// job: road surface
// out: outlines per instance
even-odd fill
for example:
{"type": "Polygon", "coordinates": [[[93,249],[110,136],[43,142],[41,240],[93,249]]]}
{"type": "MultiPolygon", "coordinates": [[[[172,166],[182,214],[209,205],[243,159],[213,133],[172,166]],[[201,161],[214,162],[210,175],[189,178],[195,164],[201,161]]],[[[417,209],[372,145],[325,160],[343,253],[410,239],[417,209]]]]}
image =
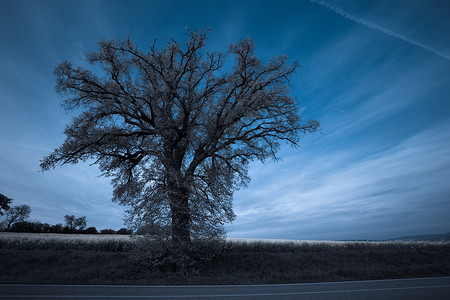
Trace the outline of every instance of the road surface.
{"type": "Polygon", "coordinates": [[[258,285],[221,285],[189,286],[137,286],[115,285],[10,285],[4,284],[0,285],[0,300],[5,299],[11,300],[20,299],[53,299],[75,300],[86,299],[118,299],[123,300],[130,299],[301,299],[350,299],[421,299],[446,300],[450,299],[450,277],[429,278],[361,281],[324,283],[258,285]]]}

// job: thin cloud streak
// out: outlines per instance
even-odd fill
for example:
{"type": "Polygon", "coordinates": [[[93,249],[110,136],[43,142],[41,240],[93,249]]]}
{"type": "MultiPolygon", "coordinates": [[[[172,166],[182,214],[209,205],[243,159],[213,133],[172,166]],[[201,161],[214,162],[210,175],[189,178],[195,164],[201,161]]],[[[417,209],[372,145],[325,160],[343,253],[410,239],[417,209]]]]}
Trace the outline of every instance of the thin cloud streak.
{"type": "Polygon", "coordinates": [[[311,2],[316,3],[328,9],[345,18],[375,30],[386,34],[415,46],[417,46],[432,53],[448,60],[450,60],[450,55],[442,52],[439,50],[401,34],[378,24],[376,24],[365,19],[354,15],[344,8],[343,8],[324,0],[310,0],[311,2]]]}
{"type": "MultiPolygon", "coordinates": [[[[354,138],[352,135],[383,126],[388,123],[392,124],[392,131],[402,130],[409,135],[414,134],[413,129],[419,123],[425,124],[439,122],[443,120],[426,114],[420,122],[404,111],[410,110],[414,107],[421,107],[423,112],[430,111],[432,107],[440,107],[444,109],[439,103],[443,98],[439,91],[445,90],[449,83],[448,70],[448,64],[444,64],[430,56],[423,58],[423,53],[417,51],[406,56],[395,53],[390,53],[383,42],[369,38],[361,26],[348,31],[340,38],[327,43],[310,58],[298,82],[301,99],[314,98],[318,99],[321,106],[316,105],[316,113],[309,113],[322,122],[322,131],[332,143],[323,143],[335,147],[336,139],[348,140],[354,138]]],[[[384,143],[376,143],[384,148],[384,143]]],[[[374,151],[380,149],[375,146],[374,151]]],[[[382,131],[376,130],[381,135],[382,131]]],[[[361,144],[358,140],[354,141],[361,144]]]]}

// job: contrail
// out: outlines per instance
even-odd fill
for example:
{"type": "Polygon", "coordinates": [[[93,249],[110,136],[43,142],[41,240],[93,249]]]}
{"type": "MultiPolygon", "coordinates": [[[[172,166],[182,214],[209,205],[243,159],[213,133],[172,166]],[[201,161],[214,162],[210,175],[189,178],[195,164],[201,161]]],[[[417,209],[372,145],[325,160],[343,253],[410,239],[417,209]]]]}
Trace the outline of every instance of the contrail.
{"type": "Polygon", "coordinates": [[[370,28],[389,35],[393,37],[404,41],[408,43],[419,47],[443,58],[450,60],[450,55],[442,52],[429,46],[396,32],[377,24],[373,23],[362,18],[354,15],[350,13],[341,7],[323,0],[310,0],[310,1],[318,4],[332,11],[345,18],[370,28]]]}

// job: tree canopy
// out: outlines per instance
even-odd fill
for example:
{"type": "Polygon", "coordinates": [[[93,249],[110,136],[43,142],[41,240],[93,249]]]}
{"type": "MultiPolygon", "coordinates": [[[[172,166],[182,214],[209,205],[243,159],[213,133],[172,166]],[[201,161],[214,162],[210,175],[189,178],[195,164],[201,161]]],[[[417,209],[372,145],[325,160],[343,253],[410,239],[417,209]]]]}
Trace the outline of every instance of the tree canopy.
{"type": "Polygon", "coordinates": [[[110,176],[114,187],[113,200],[129,207],[130,222],[146,220],[170,226],[174,242],[189,241],[192,234],[208,234],[235,218],[232,206],[233,192],[248,182],[247,171],[251,160],[277,159],[277,151],[283,141],[296,147],[304,133],[317,131],[319,123],[312,120],[303,122],[299,115],[297,101],[291,94],[290,78],[297,68],[297,63],[289,64],[286,55],[277,56],[264,63],[255,55],[254,41],[248,38],[231,45],[227,54],[205,50],[206,31],[191,32],[184,46],[172,39],[164,48],[158,49],[155,42],[147,51],[138,48],[131,40],[101,40],[98,51],[87,54],[86,59],[93,68],[75,67],[66,60],[55,69],[57,92],[66,97],[64,104],[66,110],[81,111],[65,129],[66,141],[41,161],[42,169],[89,160],[98,165],[105,176],[110,176]],[[232,69],[227,73],[224,66],[225,59],[231,56],[234,62],[232,69]]]}
{"type": "Polygon", "coordinates": [[[6,211],[11,208],[10,207],[9,205],[12,201],[12,199],[2,194],[0,194],[0,215],[3,215],[5,210],[6,211]]]}

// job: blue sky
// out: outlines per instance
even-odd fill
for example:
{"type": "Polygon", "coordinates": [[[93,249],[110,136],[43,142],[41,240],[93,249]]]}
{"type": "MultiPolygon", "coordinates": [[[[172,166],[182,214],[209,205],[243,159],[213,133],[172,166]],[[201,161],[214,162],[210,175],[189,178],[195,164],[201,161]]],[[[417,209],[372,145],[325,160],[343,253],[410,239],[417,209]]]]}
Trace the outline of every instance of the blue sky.
{"type": "Polygon", "coordinates": [[[185,28],[211,28],[207,47],[224,52],[230,43],[249,36],[255,40],[257,54],[264,60],[284,53],[302,66],[293,79],[294,93],[301,105],[303,119],[318,119],[322,125],[322,132],[304,137],[300,149],[283,147],[280,152],[282,162],[251,163],[249,187],[235,192],[234,207],[237,218],[228,228],[229,237],[336,240],[343,239],[382,239],[408,235],[450,232],[450,71],[450,6],[447,1],[412,0],[396,1],[117,1],[20,1],[1,0],[0,8],[0,192],[14,199],[13,205],[28,204],[32,207],[31,219],[54,224],[62,222],[65,214],[87,217],[88,225],[99,229],[123,227],[123,207],[111,202],[112,190],[108,178],[101,177],[97,167],[84,164],[62,167],[43,173],[39,172],[39,161],[64,141],[64,125],[74,117],[59,106],[63,99],[54,91],[55,79],[52,73],[56,65],[66,59],[77,65],[86,65],[83,55],[96,49],[100,38],[123,38],[128,35],[142,48],[148,47],[156,39],[161,47],[171,38],[181,41],[185,40],[185,28]]]}

